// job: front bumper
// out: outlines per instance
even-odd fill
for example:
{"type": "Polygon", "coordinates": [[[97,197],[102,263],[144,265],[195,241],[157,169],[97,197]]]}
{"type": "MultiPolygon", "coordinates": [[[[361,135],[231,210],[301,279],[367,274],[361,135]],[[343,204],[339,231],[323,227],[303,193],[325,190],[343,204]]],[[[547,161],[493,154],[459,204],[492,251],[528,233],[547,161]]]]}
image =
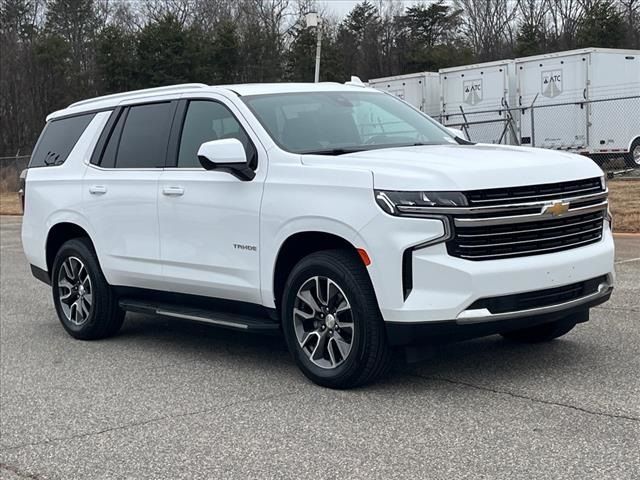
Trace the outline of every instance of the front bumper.
{"type": "Polygon", "coordinates": [[[614,279],[614,242],[609,226],[605,223],[601,240],[592,244],[554,253],[485,261],[472,261],[450,256],[444,242],[414,250],[410,253],[412,287],[408,295],[403,286],[403,254],[407,249],[443,234],[442,222],[437,220],[393,218],[387,215],[380,215],[361,232],[360,238],[373,262],[368,268],[384,320],[391,325],[406,324],[444,323],[449,327],[470,324],[493,324],[512,320],[524,326],[524,318],[535,317],[542,318],[571,311],[588,309],[592,301],[598,303],[607,299],[614,279]],[[608,285],[603,292],[580,303],[554,307],[553,311],[527,312],[498,316],[470,307],[480,299],[517,294],[565,286],[604,276],[608,278],[608,285]]]}
{"type": "Polygon", "coordinates": [[[461,315],[456,320],[414,323],[402,322],[386,322],[386,327],[389,343],[393,346],[403,346],[430,343],[441,343],[462,340],[527,328],[561,319],[572,318],[578,323],[589,321],[589,309],[593,307],[608,301],[613,291],[613,287],[608,280],[599,285],[597,291],[573,300],[532,308],[496,314],[488,313],[472,317],[461,315]]]}

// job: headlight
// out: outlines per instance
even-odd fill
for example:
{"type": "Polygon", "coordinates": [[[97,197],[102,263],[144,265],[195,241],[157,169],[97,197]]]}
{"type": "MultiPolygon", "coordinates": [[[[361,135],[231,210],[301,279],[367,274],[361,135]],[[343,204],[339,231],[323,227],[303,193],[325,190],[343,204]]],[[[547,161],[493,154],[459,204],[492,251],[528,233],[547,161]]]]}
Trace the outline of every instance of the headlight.
{"type": "Polygon", "coordinates": [[[449,191],[433,192],[397,191],[388,191],[376,190],[375,197],[378,204],[383,210],[392,215],[400,215],[407,214],[407,210],[414,208],[445,207],[463,207],[468,206],[468,202],[464,194],[457,192],[447,192],[449,191]]]}

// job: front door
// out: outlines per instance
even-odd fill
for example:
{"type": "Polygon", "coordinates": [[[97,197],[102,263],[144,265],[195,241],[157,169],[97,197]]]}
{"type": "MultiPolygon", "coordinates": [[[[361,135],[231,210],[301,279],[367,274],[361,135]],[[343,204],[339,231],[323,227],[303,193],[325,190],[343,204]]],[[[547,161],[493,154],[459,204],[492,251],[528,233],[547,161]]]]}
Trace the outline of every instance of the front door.
{"type": "Polygon", "coordinates": [[[158,187],[158,200],[160,235],[160,247],[165,289],[173,291],[260,304],[259,259],[259,214],[266,169],[266,154],[257,140],[243,125],[240,113],[222,98],[214,97],[208,99],[181,100],[175,124],[183,128],[174,130],[175,140],[175,166],[168,165],[161,175],[158,187]],[[244,145],[248,162],[256,171],[256,177],[250,181],[242,181],[225,172],[204,170],[198,161],[197,152],[203,142],[226,138],[237,138],[244,145]]]}

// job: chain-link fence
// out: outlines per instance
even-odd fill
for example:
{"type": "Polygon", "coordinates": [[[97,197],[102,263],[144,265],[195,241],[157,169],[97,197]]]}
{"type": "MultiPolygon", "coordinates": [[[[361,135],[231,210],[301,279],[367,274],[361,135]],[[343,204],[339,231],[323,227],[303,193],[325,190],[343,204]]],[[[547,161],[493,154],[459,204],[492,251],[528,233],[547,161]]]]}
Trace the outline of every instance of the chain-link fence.
{"type": "Polygon", "coordinates": [[[21,156],[5,157],[0,157],[0,194],[16,192],[20,189],[20,174],[27,166],[30,156],[26,155],[21,156]]]}
{"type": "Polygon", "coordinates": [[[459,112],[442,115],[439,120],[447,126],[462,130],[470,141],[485,143],[520,145],[576,152],[588,155],[607,168],[638,167],[638,154],[640,150],[640,95],[622,97],[593,99],[574,102],[537,104],[535,99],[532,104],[515,107],[504,107],[497,110],[489,110],[466,112],[461,108],[459,112]],[[636,147],[636,159],[632,153],[636,147]]]}

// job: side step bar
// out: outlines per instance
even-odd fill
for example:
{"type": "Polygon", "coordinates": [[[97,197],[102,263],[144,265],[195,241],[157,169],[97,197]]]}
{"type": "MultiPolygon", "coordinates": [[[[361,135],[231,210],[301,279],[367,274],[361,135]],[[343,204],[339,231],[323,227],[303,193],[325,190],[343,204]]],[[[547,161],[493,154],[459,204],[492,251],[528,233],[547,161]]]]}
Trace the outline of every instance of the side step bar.
{"type": "Polygon", "coordinates": [[[257,317],[241,314],[179,306],[170,304],[154,303],[132,299],[128,299],[124,298],[119,301],[119,307],[126,311],[177,318],[219,326],[225,328],[249,332],[277,332],[280,328],[279,324],[266,317],[257,317]]]}

